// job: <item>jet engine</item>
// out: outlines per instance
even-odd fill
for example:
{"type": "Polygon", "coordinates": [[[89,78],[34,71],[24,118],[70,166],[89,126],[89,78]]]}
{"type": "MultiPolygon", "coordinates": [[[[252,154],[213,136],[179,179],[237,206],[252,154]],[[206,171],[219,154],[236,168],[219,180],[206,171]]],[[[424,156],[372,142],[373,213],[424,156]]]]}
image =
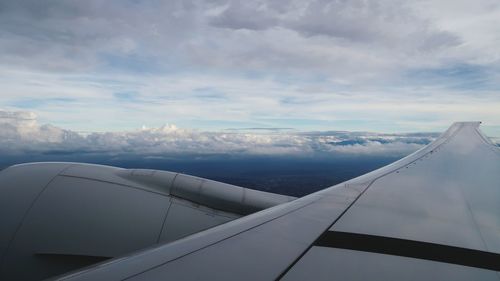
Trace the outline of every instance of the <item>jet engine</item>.
{"type": "Polygon", "coordinates": [[[168,243],[255,212],[296,199],[292,197],[253,190],[174,172],[139,169],[125,169],[107,166],[73,163],[30,163],[10,167],[0,171],[0,280],[37,280],[57,275],[161,243],[168,243]]]}

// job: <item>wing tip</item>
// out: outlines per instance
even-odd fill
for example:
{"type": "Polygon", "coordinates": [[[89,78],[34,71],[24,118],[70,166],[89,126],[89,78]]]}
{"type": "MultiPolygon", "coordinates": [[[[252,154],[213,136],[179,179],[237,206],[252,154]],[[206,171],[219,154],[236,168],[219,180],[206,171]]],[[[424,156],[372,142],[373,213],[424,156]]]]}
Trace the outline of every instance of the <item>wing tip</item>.
{"type": "Polygon", "coordinates": [[[458,121],[454,122],[451,126],[455,126],[460,125],[465,126],[463,125],[468,126],[478,126],[483,123],[481,122],[483,121],[458,121]]]}

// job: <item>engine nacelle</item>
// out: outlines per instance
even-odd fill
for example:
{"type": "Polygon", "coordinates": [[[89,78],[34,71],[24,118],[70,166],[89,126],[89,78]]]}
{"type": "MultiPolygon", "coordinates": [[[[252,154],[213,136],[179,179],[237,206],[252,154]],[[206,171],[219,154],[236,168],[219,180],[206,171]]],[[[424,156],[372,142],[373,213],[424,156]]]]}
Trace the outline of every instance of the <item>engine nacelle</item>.
{"type": "Polygon", "coordinates": [[[106,166],[74,163],[32,163],[10,167],[0,172],[0,280],[37,280],[56,275],[160,243],[170,242],[263,209],[296,199],[292,197],[258,191],[182,174],[157,170],[125,169],[106,166]]]}

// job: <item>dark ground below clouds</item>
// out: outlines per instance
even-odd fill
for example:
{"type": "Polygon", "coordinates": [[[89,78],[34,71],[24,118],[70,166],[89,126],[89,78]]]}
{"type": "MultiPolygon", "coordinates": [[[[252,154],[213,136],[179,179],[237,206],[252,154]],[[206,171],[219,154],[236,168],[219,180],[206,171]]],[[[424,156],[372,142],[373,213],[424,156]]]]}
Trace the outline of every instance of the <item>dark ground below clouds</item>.
{"type": "Polygon", "coordinates": [[[294,196],[302,196],[342,182],[376,169],[398,160],[402,156],[373,156],[361,155],[351,156],[343,155],[326,157],[321,155],[305,157],[293,156],[239,156],[217,155],[204,156],[196,155],[179,155],[166,158],[150,157],[145,157],[137,155],[103,156],[96,154],[35,154],[19,156],[5,156],[0,159],[0,169],[17,163],[47,161],[61,161],[95,163],[126,168],[139,168],[164,170],[184,173],[249,188],[294,196]]]}

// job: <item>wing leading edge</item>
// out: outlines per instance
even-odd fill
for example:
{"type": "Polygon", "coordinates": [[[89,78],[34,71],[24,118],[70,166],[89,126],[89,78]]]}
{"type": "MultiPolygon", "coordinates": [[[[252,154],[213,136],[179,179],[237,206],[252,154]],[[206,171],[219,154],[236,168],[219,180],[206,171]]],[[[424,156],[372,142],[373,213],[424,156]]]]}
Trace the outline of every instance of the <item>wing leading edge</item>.
{"type": "Polygon", "coordinates": [[[171,243],[144,250],[63,276],[58,280],[197,280],[202,279],[231,280],[269,280],[273,279],[296,280],[312,279],[321,280],[400,279],[419,280],[423,278],[465,280],[473,279],[499,280],[496,264],[500,264],[500,154],[478,130],[479,122],[462,122],[454,124],[435,141],[418,151],[392,164],[357,178],[285,204],[279,205],[171,243]]]}

